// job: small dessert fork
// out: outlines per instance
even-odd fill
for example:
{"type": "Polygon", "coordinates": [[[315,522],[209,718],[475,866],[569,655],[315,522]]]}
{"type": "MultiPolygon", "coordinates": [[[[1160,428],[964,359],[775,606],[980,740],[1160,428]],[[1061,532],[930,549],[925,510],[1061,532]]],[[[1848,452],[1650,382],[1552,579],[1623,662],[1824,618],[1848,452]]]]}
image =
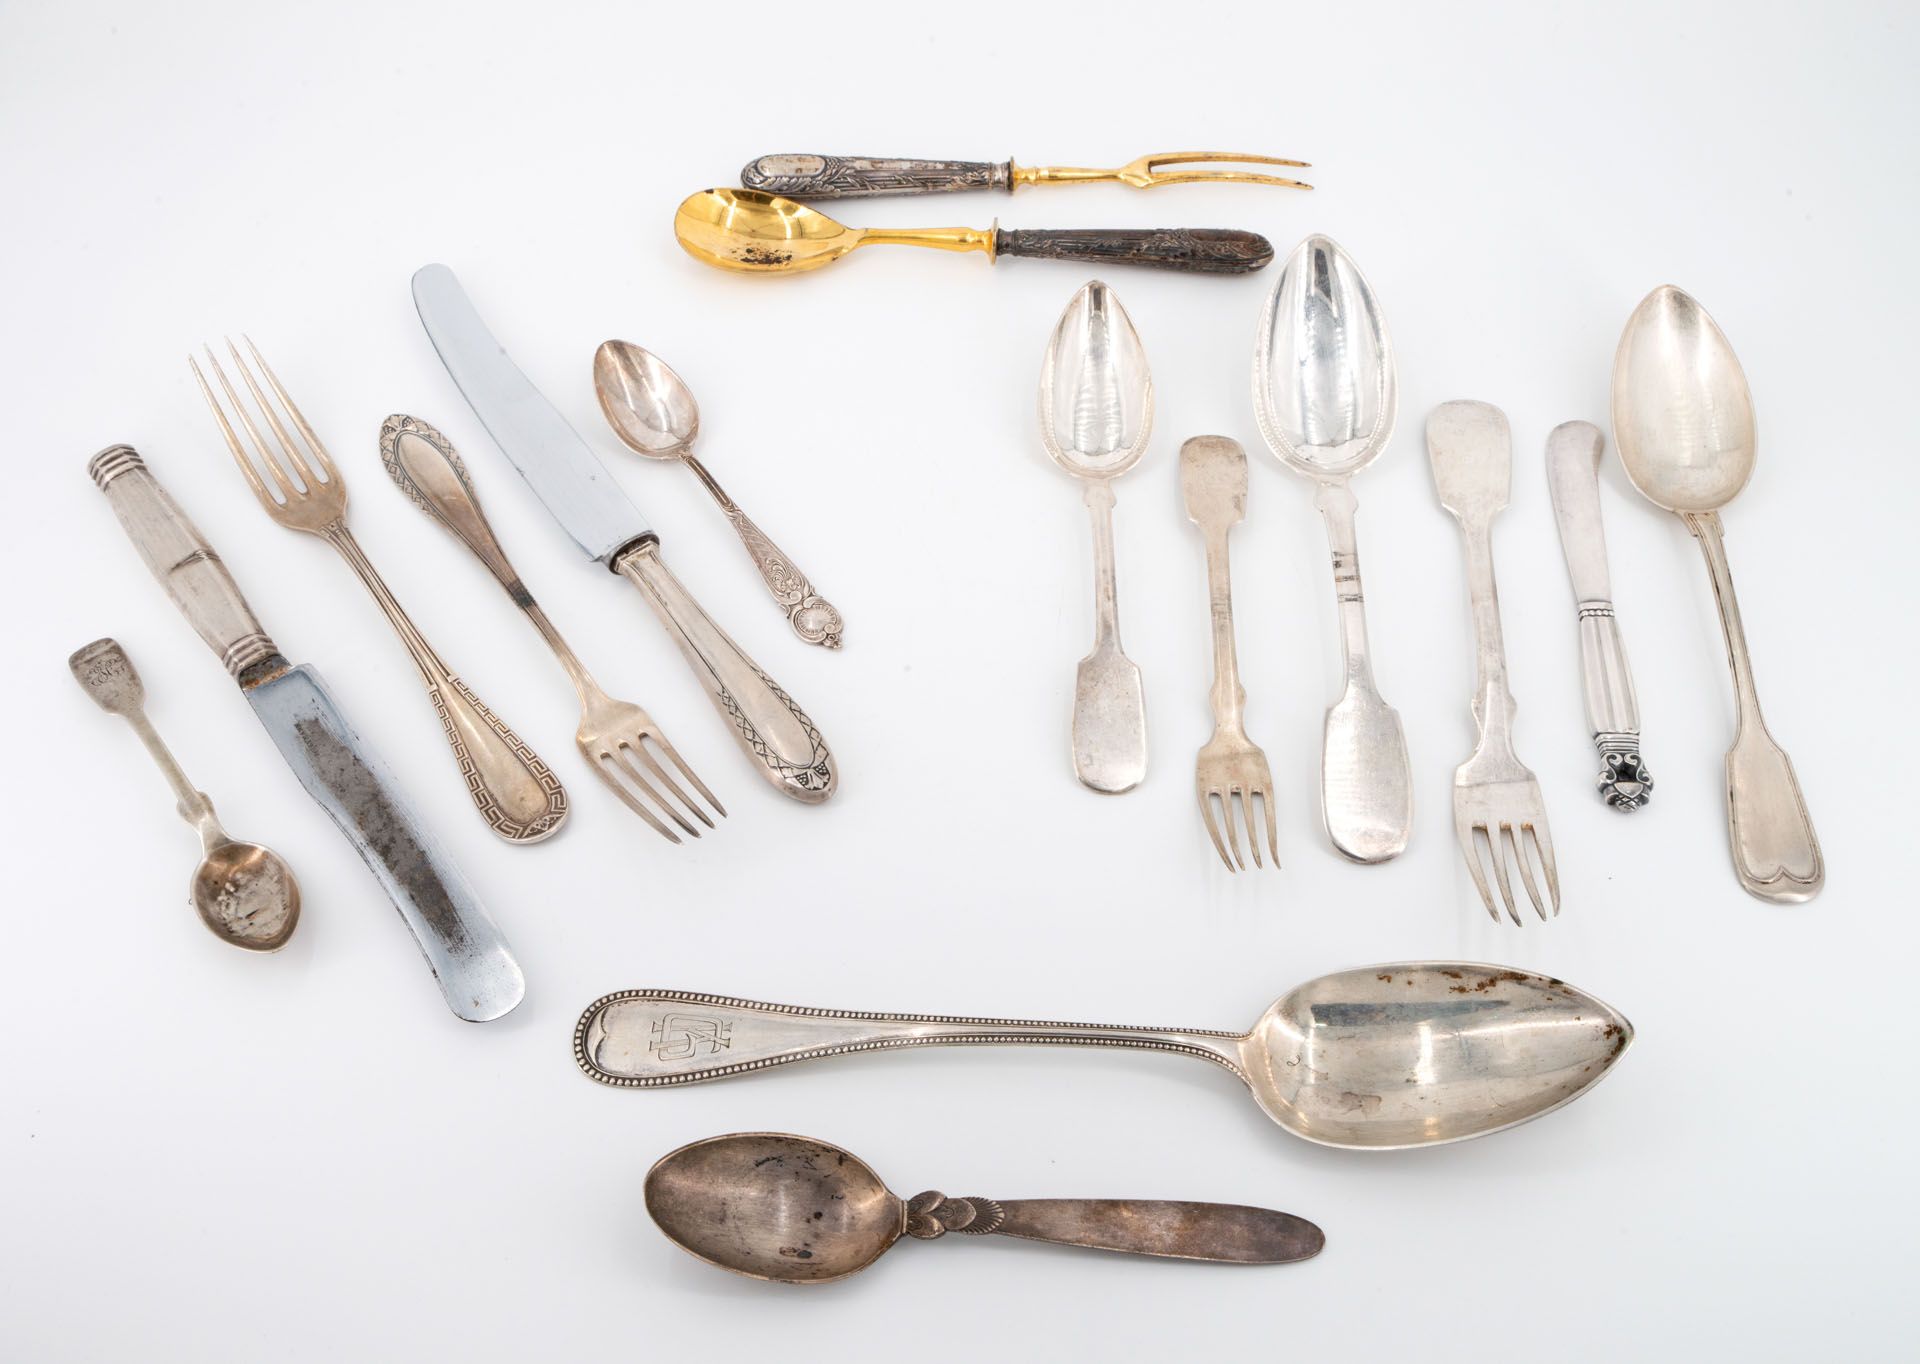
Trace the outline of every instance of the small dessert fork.
{"type": "Polygon", "coordinates": [[[398,603],[354,538],[346,523],[348,492],[326,449],[249,338],[250,355],[298,436],[294,435],[231,340],[227,349],[274,439],[270,446],[209,346],[204,353],[259,461],[250,457],[198,364],[189,355],[189,364],[234,458],[265,512],[281,526],[321,537],[344,557],[394,626],[421,674],[477,811],[496,834],[514,843],[546,839],[562,825],[568,810],[566,793],[552,770],[447,667],[398,603]]]}
{"type": "Polygon", "coordinates": [[[1254,867],[1263,866],[1254,810],[1256,799],[1262,805],[1269,853],[1276,870],[1279,866],[1273,784],[1265,753],[1247,737],[1241,717],[1246,695],[1237,675],[1227,541],[1230,528],[1244,519],[1248,471],[1243,447],[1229,438],[1203,435],[1184,442],[1180,454],[1181,483],[1188,515],[1205,536],[1215,673],[1211,701],[1216,727],[1196,762],[1196,794],[1207,831],[1229,871],[1245,868],[1236,832],[1236,823],[1244,823],[1254,867]]]}
{"type": "Polygon", "coordinates": [[[1478,684],[1472,709],[1480,731],[1474,753],[1456,770],[1454,800],[1456,831],[1468,867],[1491,918],[1500,921],[1483,854],[1507,914],[1516,927],[1522,922],[1506,868],[1513,861],[1534,908],[1542,920],[1559,913],[1559,888],[1542,793],[1533,773],[1520,763],[1510,741],[1515,704],[1509,690],[1490,539],[1491,519],[1510,499],[1511,439],[1507,418],[1499,409],[1478,401],[1453,401],[1436,408],[1427,423],[1427,438],[1435,481],[1443,507],[1459,521],[1466,544],[1469,588],[1477,643],[1478,684]]]}
{"type": "Polygon", "coordinates": [[[419,508],[449,531],[483,563],[536,628],[571,677],[583,711],[575,740],[592,769],[630,809],[670,842],[681,841],[634,792],[646,797],[691,838],[700,833],[661,792],[661,786],[707,828],[714,827],[711,817],[679,786],[649,748],[657,749],[722,817],[726,810],[682,759],[644,708],[610,697],[597,684],[531,595],[499,544],[481,508],[463,461],[444,435],[428,423],[407,415],[392,415],[383,423],[380,435],[381,458],[392,480],[419,508]]]}

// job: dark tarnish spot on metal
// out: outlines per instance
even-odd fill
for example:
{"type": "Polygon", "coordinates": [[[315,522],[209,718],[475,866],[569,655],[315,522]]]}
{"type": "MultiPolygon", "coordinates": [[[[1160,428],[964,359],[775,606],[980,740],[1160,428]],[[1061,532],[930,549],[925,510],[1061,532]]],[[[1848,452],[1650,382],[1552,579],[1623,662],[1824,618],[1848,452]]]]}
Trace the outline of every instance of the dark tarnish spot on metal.
{"type": "Polygon", "coordinates": [[[1356,1112],[1366,1115],[1372,1114],[1381,1107],[1383,1100],[1380,1094],[1363,1094],[1345,1090],[1339,1097],[1338,1105],[1341,1112],[1356,1112]]]}
{"type": "Polygon", "coordinates": [[[414,836],[406,819],[358,756],[319,719],[296,719],[293,730],[320,781],[339,799],[352,826],[363,839],[369,852],[390,872],[422,918],[449,951],[457,952],[468,945],[465,924],[457,906],[451,901],[427,853],[414,836]]]}
{"type": "Polygon", "coordinates": [[[1377,975],[1377,979],[1383,982],[1391,983],[1393,977],[1391,973],[1381,973],[1377,975]]]}
{"type": "Polygon", "coordinates": [[[805,1247],[781,1246],[778,1252],[783,1257],[805,1260],[813,1258],[813,1252],[805,1247]]]}
{"type": "Polygon", "coordinates": [[[1527,983],[1531,978],[1525,973],[1513,971],[1504,971],[1484,978],[1470,985],[1458,985],[1449,987],[1450,992],[1461,994],[1486,992],[1506,983],[1527,983]]]}
{"type": "Polygon", "coordinates": [[[735,259],[747,265],[776,267],[788,264],[793,258],[793,252],[758,246],[744,246],[735,251],[735,259]]]}
{"type": "Polygon", "coordinates": [[[1445,969],[1440,972],[1443,976],[1456,980],[1464,979],[1462,972],[1449,969],[1445,969]]]}

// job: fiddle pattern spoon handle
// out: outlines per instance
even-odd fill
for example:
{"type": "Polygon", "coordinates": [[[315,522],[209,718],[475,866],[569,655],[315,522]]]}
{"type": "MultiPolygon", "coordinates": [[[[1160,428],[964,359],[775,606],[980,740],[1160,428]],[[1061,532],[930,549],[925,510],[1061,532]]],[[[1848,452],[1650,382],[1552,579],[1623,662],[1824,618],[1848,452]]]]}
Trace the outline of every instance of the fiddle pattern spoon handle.
{"type": "Polygon", "coordinates": [[[689,452],[682,456],[684,463],[692,470],[729,519],[773,597],[786,614],[791,627],[803,641],[832,649],[841,648],[844,620],[833,605],[815,592],[807,578],[724,490],[704,465],[689,452]]]}
{"type": "Polygon", "coordinates": [[[1228,1204],[1150,1200],[1056,1199],[999,1201],[977,1197],[951,1198],[937,1191],[926,1191],[907,1201],[907,1235],[920,1239],[937,1239],[950,1231],[970,1235],[998,1234],[1043,1242],[1158,1257],[1240,1264],[1288,1263],[1313,1257],[1324,1247],[1324,1234],[1313,1222],[1275,1210],[1228,1204]]]}
{"type": "Polygon", "coordinates": [[[586,1008],[574,1033],[574,1060],[588,1077],[610,1086],[646,1088],[699,1083],[808,1059],[917,1046],[987,1044],[1060,1044],[1131,1048],[1193,1056],[1219,1064],[1246,1083],[1240,1057],[1242,1034],[1004,1019],[840,1011],[773,1004],[728,997],[664,990],[628,990],[604,996],[586,1008]]]}
{"type": "Polygon", "coordinates": [[[1736,698],[1736,734],[1725,761],[1730,842],[1739,880],[1749,893],[1771,902],[1792,903],[1809,900],[1821,890],[1824,880],[1823,857],[1791,761],[1767,729],[1761,710],[1717,512],[1680,514],[1701,545],[1711,575],[1733,675],[1736,698]]]}

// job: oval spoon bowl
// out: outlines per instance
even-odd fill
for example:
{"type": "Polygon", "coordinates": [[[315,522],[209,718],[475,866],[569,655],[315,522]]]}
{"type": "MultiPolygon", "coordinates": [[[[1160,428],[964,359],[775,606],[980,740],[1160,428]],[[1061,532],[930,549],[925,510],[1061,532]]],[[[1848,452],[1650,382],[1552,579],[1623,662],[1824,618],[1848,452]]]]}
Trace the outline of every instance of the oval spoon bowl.
{"type": "Polygon", "coordinates": [[[685,251],[707,264],[738,272],[759,274],[804,272],[824,266],[858,246],[861,233],[795,201],[754,190],[710,188],[686,197],[675,212],[675,234],[685,251]]]}
{"type": "Polygon", "coordinates": [[[1611,402],[1615,440],[1626,474],[1639,492],[1655,504],[1673,512],[1702,514],[1720,509],[1746,486],[1758,456],[1755,415],[1748,383],[1733,348],[1710,315],[1688,293],[1665,284],[1648,295],[1631,315],[1616,352],[1611,402]]]}

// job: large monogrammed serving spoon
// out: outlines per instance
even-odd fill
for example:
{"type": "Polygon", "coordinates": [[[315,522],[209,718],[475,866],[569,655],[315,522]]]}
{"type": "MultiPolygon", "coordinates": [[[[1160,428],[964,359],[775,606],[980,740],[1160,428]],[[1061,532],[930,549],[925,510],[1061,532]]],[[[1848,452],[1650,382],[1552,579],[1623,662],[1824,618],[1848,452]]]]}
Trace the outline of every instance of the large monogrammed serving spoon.
{"type": "Polygon", "coordinates": [[[661,1087],[707,1081],[806,1059],[927,1045],[1063,1044],[1171,1052],[1214,1062],[1242,1081],[1269,1117],[1296,1136],[1327,1146],[1380,1151],[1464,1140],[1518,1125],[1572,1101],[1604,1076],[1633,1040],[1633,1027],[1623,1015],[1598,999],[1557,979],[1479,963],[1433,961],[1382,965],[1334,973],[1305,983],[1272,1004],[1247,1033],[816,1009],[665,990],[631,990],[608,995],[588,1006],[574,1032],[574,1058],[589,1078],[618,1087],[661,1087]]]}

